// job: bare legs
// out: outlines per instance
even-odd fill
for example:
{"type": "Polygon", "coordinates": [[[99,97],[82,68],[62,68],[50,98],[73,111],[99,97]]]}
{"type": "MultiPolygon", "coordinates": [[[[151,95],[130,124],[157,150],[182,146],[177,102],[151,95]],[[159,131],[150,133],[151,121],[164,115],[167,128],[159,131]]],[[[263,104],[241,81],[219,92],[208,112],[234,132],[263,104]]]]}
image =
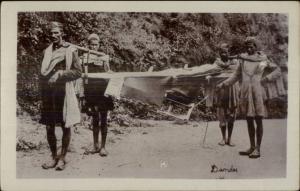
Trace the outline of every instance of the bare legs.
{"type": "Polygon", "coordinates": [[[94,147],[94,151],[93,153],[99,152],[100,154],[100,156],[107,156],[108,153],[105,148],[107,133],[107,111],[103,111],[99,112],[95,112],[95,113],[93,116],[93,135],[94,147]],[[101,145],[99,149],[99,134],[101,128],[101,145]],[[101,119],[101,124],[99,127],[99,121],[100,121],[99,117],[99,113],[100,113],[101,119]]]}
{"type": "Polygon", "coordinates": [[[221,142],[218,143],[219,145],[224,146],[226,144],[230,146],[236,146],[232,143],[231,142],[231,137],[234,125],[235,117],[234,118],[235,114],[234,113],[228,114],[226,114],[227,110],[223,108],[219,108],[219,110],[218,112],[220,124],[219,124],[221,131],[222,135],[222,139],[221,142]],[[226,137],[226,130],[227,128],[228,136],[226,140],[226,137]]]}
{"type": "Polygon", "coordinates": [[[248,117],[246,118],[247,122],[249,138],[250,142],[250,148],[246,151],[242,151],[241,150],[240,155],[249,155],[250,158],[259,158],[260,156],[260,148],[262,140],[263,132],[263,128],[262,117],[260,116],[255,116],[254,118],[252,117],[248,117]],[[254,123],[254,119],[256,123],[256,129],[255,131],[254,123]],[[256,136],[256,145],[255,142],[255,134],[256,136]]]}
{"type": "Polygon", "coordinates": [[[260,150],[261,142],[262,142],[263,132],[263,128],[262,117],[258,116],[256,117],[255,118],[255,119],[257,127],[256,131],[257,145],[258,150],[260,150]]]}
{"type": "Polygon", "coordinates": [[[259,158],[260,156],[260,148],[263,134],[263,130],[262,117],[258,116],[255,117],[256,127],[256,147],[254,151],[249,155],[249,158],[259,158]]]}
{"type": "Polygon", "coordinates": [[[56,167],[56,170],[64,170],[65,166],[65,156],[66,156],[70,141],[71,137],[71,129],[69,128],[65,128],[63,124],[62,127],[63,134],[62,138],[62,142],[61,155],[57,156],[57,141],[55,133],[55,125],[48,125],[46,126],[47,134],[47,138],[51,153],[52,153],[52,160],[49,162],[43,164],[42,167],[45,169],[53,168],[56,167]]]}
{"type": "Polygon", "coordinates": [[[57,156],[57,140],[55,134],[55,129],[54,125],[52,126],[48,126],[46,127],[47,133],[47,139],[52,155],[53,158],[56,158],[57,156]]]}
{"type": "Polygon", "coordinates": [[[58,161],[57,154],[57,140],[55,134],[55,125],[47,125],[46,127],[47,135],[47,139],[50,149],[52,155],[52,159],[51,160],[47,162],[42,165],[42,168],[46,169],[53,168],[57,165],[58,161]]]}
{"type": "Polygon", "coordinates": [[[93,114],[92,121],[93,135],[94,147],[94,151],[92,151],[92,153],[96,153],[100,151],[99,144],[99,134],[100,130],[99,123],[99,114],[100,113],[96,112],[93,114]]]}
{"type": "Polygon", "coordinates": [[[225,123],[220,123],[220,127],[222,135],[222,139],[220,143],[219,141],[219,145],[224,146],[226,144],[230,146],[235,146],[231,141],[231,137],[234,125],[234,120],[230,120],[229,122],[225,123]],[[226,128],[227,130],[228,136],[226,140],[226,128]]]}
{"type": "Polygon", "coordinates": [[[234,125],[234,121],[235,121],[234,117],[230,116],[228,122],[227,121],[228,136],[226,144],[230,146],[235,146],[231,141],[231,137],[234,125]]]}
{"type": "Polygon", "coordinates": [[[100,156],[107,156],[108,153],[105,148],[107,133],[107,114],[109,113],[105,112],[100,112],[101,116],[101,141],[100,156]]]}
{"type": "Polygon", "coordinates": [[[254,121],[252,117],[247,117],[247,124],[248,132],[250,143],[250,148],[254,149],[255,147],[255,132],[254,121]]]}
{"type": "Polygon", "coordinates": [[[221,131],[222,135],[222,139],[221,142],[218,143],[219,145],[224,146],[226,143],[226,123],[224,123],[220,122],[220,126],[219,124],[221,131]]]}

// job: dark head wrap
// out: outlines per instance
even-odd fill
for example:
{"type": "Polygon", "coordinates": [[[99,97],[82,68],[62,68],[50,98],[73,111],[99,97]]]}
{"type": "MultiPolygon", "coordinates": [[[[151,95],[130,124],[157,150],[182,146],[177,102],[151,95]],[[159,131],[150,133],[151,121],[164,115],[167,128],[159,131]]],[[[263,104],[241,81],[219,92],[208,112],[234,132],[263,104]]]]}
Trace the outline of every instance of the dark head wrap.
{"type": "Polygon", "coordinates": [[[89,35],[87,41],[88,39],[88,42],[92,40],[95,40],[100,41],[100,39],[98,35],[94,33],[89,35]]]}
{"type": "Polygon", "coordinates": [[[51,22],[49,27],[50,29],[51,30],[55,28],[59,28],[62,32],[63,28],[63,25],[61,23],[54,21],[52,22],[51,22]]]}
{"type": "Polygon", "coordinates": [[[245,42],[246,45],[253,44],[256,48],[258,44],[257,45],[257,41],[255,37],[247,37],[245,41],[245,42]]]}
{"type": "Polygon", "coordinates": [[[229,47],[230,46],[226,43],[222,43],[219,47],[219,50],[222,51],[228,51],[229,47]]]}

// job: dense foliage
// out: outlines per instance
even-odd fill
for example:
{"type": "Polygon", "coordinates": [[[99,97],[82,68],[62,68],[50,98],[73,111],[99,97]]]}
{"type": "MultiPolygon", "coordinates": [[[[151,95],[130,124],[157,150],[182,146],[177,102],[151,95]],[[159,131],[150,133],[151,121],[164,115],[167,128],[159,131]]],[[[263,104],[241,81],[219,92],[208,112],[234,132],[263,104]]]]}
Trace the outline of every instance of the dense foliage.
{"type": "Polygon", "coordinates": [[[99,34],[101,39],[101,50],[110,55],[112,59],[110,63],[114,71],[146,71],[150,66],[154,66],[154,71],[165,69],[171,67],[181,67],[185,64],[192,66],[208,63],[212,63],[217,55],[218,46],[223,42],[231,43],[231,54],[237,54],[244,50],[242,42],[248,36],[256,36],[260,45],[261,49],[265,51],[276,64],[281,65],[285,65],[287,61],[287,51],[288,35],[287,16],[282,14],[219,14],[197,13],[107,13],[85,12],[27,12],[18,14],[18,46],[17,62],[18,66],[17,87],[17,96],[19,104],[28,111],[37,115],[40,101],[38,87],[38,76],[43,55],[43,51],[47,46],[49,42],[47,26],[50,21],[58,21],[64,24],[65,40],[78,45],[85,46],[87,34],[94,33],[99,34]]]}

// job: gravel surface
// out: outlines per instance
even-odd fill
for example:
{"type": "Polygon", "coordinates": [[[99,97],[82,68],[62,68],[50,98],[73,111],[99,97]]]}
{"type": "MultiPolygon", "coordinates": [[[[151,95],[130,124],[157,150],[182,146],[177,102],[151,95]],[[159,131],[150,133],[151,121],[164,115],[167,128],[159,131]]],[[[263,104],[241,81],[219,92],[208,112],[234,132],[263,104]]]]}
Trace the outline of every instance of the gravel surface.
{"type": "MultiPolygon", "coordinates": [[[[247,157],[238,155],[238,151],[247,149],[249,145],[249,140],[245,121],[236,121],[232,140],[236,145],[235,147],[221,146],[217,144],[221,137],[217,122],[209,122],[205,144],[203,144],[203,139],[205,132],[206,123],[189,122],[188,124],[180,124],[169,121],[139,120],[141,126],[137,127],[121,127],[115,124],[110,124],[107,142],[107,149],[110,154],[106,157],[101,157],[97,154],[91,155],[84,155],[85,150],[92,148],[92,132],[89,128],[82,126],[72,129],[72,138],[68,155],[67,156],[68,166],[64,171],[58,172],[53,169],[45,170],[41,168],[41,164],[50,157],[50,152],[47,145],[45,128],[25,115],[18,118],[17,145],[17,177],[20,178],[173,178],[206,179],[275,178],[285,177],[286,169],[286,135],[287,119],[282,119],[264,120],[264,134],[261,151],[263,156],[258,159],[250,159],[247,157]]],[[[61,130],[58,126],[56,130],[58,141],[58,147],[61,143],[61,130]]]]}

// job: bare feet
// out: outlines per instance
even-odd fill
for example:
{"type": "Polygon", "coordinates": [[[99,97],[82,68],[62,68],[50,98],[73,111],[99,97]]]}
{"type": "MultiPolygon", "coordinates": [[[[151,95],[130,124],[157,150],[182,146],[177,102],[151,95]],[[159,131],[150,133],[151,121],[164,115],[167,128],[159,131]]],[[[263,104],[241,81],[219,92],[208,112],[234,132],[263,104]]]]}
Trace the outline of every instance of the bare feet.
{"type": "Polygon", "coordinates": [[[57,165],[58,161],[58,159],[54,158],[50,160],[43,164],[42,163],[42,168],[45,169],[53,168],[57,165]]]}
{"type": "Polygon", "coordinates": [[[66,166],[66,161],[64,159],[60,159],[58,162],[57,166],[56,166],[55,170],[60,171],[64,170],[66,166]]]}
{"type": "Polygon", "coordinates": [[[92,150],[87,150],[83,153],[86,155],[98,153],[100,152],[100,148],[95,148],[92,150]]]}
{"type": "Polygon", "coordinates": [[[89,153],[93,154],[101,152],[100,151],[100,149],[98,148],[95,148],[89,153]]]}
{"type": "Polygon", "coordinates": [[[225,144],[225,140],[223,140],[217,144],[220,144],[218,145],[224,146],[225,144]]]}
{"type": "Polygon", "coordinates": [[[108,155],[108,153],[105,148],[101,148],[100,151],[99,155],[103,157],[108,155]]]}
{"type": "Polygon", "coordinates": [[[234,147],[236,145],[233,143],[229,140],[227,140],[226,143],[228,146],[234,147]]]}

